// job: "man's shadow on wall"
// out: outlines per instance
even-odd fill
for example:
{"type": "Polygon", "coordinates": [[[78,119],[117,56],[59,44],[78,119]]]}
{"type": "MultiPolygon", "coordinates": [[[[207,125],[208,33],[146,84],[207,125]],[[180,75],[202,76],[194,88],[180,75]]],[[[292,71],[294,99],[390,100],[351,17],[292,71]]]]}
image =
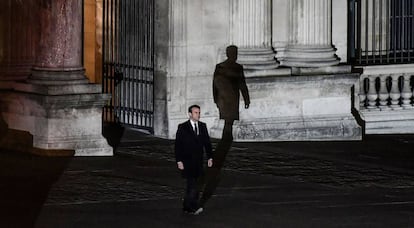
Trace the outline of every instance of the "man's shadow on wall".
{"type": "Polygon", "coordinates": [[[219,111],[220,119],[224,119],[224,126],[221,139],[219,141],[213,154],[213,167],[207,169],[206,176],[200,181],[199,190],[203,192],[199,203],[200,207],[204,207],[205,203],[209,200],[214,192],[220,180],[220,173],[225,161],[226,156],[230,149],[233,141],[233,137],[232,133],[233,129],[233,124],[235,120],[239,120],[239,108],[240,92],[244,100],[244,105],[245,109],[249,108],[250,100],[248,89],[245,80],[243,66],[237,63],[238,53],[238,49],[236,45],[231,45],[226,48],[226,60],[216,65],[213,78],[213,99],[219,111]]]}

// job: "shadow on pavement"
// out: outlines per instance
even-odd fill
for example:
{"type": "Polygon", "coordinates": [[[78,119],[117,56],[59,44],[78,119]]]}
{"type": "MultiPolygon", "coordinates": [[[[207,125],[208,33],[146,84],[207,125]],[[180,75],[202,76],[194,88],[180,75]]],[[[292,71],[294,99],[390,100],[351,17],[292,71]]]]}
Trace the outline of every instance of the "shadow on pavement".
{"type": "Polygon", "coordinates": [[[53,184],[57,181],[65,169],[72,157],[41,157],[33,155],[5,151],[1,151],[0,156],[0,227],[33,227],[43,205],[53,184]]]}
{"type": "Polygon", "coordinates": [[[116,149],[119,145],[122,137],[123,137],[125,130],[125,128],[124,127],[119,125],[120,124],[105,124],[103,127],[103,135],[107,140],[109,145],[113,147],[115,152],[116,149]]]}

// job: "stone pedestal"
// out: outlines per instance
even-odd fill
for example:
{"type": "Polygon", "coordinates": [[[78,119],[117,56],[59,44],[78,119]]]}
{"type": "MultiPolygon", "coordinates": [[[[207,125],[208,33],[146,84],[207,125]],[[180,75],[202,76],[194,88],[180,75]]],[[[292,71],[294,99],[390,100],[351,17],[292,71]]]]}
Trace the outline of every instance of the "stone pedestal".
{"type": "MultiPolygon", "coordinates": [[[[362,135],[361,128],[357,123],[354,117],[351,113],[351,88],[358,80],[358,74],[338,74],[334,75],[294,76],[284,76],[248,79],[246,81],[249,89],[251,100],[251,104],[249,109],[244,109],[241,105],[240,114],[240,121],[236,121],[233,128],[233,134],[235,141],[297,141],[320,140],[360,140],[362,135]]],[[[223,125],[222,121],[216,120],[211,132],[212,138],[220,138],[223,125]]]]}
{"type": "MultiPolygon", "coordinates": [[[[74,154],[76,156],[104,156],[113,155],[113,150],[102,135],[102,106],[110,99],[110,95],[101,93],[101,85],[95,84],[74,85],[60,86],[51,86],[37,85],[26,83],[15,83],[12,85],[13,91],[0,91],[1,112],[4,120],[7,124],[9,129],[25,132],[32,136],[32,145],[37,154],[44,155],[63,155],[48,152],[48,150],[63,151],[73,151],[73,153],[65,153],[64,155],[74,154]]],[[[14,147],[17,145],[8,145],[14,147]]]]}

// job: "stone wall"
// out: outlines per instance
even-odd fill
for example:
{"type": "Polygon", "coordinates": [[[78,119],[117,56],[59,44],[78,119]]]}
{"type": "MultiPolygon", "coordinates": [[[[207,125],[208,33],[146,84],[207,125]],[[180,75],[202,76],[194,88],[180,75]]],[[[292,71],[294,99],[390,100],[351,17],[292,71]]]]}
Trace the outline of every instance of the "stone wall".
{"type": "MultiPolygon", "coordinates": [[[[212,0],[207,2],[200,0],[158,0],[156,35],[157,48],[156,53],[157,60],[155,106],[155,135],[168,138],[174,138],[178,123],[187,120],[187,107],[194,103],[201,106],[202,121],[206,122],[209,128],[217,128],[218,111],[212,99],[212,78],[216,64],[223,59],[223,51],[226,46],[232,43],[232,23],[235,23],[231,17],[234,10],[235,1],[212,0]],[[169,15],[167,19],[162,15],[169,15]]],[[[289,11],[289,4],[283,0],[273,0],[272,7],[272,44],[276,51],[282,52],[288,46],[290,29],[288,21],[292,15],[289,11]]],[[[342,9],[347,7],[347,0],[332,0],[332,23],[336,23],[332,27],[332,43],[341,62],[345,62],[347,58],[347,11],[342,9]]],[[[290,74],[288,69],[280,75],[284,77],[290,74]]],[[[241,110],[241,117],[244,118],[245,110],[241,110]]],[[[350,89],[351,85],[346,85],[343,89],[350,89]]],[[[288,94],[298,99],[297,94],[288,94]]],[[[245,118],[252,119],[248,114],[245,118]]],[[[252,88],[248,81],[248,88],[252,88]]],[[[350,93],[347,93],[351,102],[350,93]]],[[[248,21],[245,17],[240,19],[248,21]]],[[[252,113],[249,109],[246,113],[252,113]]]]}
{"type": "Polygon", "coordinates": [[[163,137],[174,138],[178,124],[188,119],[187,108],[193,104],[199,104],[201,107],[202,121],[207,122],[208,126],[212,125],[214,119],[218,114],[212,98],[212,77],[219,54],[219,50],[228,45],[229,39],[229,6],[227,1],[217,0],[206,1],[200,0],[168,0],[168,9],[160,2],[167,2],[159,0],[157,17],[156,36],[157,47],[156,54],[157,61],[156,82],[156,108],[155,135],[163,137]],[[168,10],[168,29],[165,26],[164,14],[168,10]],[[162,44],[167,40],[168,46],[162,44]],[[168,48],[168,54],[164,48],[168,48]],[[167,58],[162,57],[166,54],[167,58]]]}

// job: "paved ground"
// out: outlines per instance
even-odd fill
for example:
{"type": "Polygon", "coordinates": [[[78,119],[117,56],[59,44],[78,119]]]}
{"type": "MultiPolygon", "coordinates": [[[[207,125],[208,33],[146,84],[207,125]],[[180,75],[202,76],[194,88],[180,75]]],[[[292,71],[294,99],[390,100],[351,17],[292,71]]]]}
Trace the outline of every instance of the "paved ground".
{"type": "Polygon", "coordinates": [[[198,216],[190,216],[181,213],[181,199],[184,184],[175,167],[172,141],[159,139],[134,131],[127,130],[124,134],[114,157],[44,158],[6,152],[0,153],[0,176],[3,180],[0,184],[2,227],[194,227],[414,227],[414,152],[414,136],[378,136],[365,138],[363,142],[290,142],[268,143],[234,143],[226,161],[221,182],[215,196],[209,202],[204,213],[198,216]]]}

